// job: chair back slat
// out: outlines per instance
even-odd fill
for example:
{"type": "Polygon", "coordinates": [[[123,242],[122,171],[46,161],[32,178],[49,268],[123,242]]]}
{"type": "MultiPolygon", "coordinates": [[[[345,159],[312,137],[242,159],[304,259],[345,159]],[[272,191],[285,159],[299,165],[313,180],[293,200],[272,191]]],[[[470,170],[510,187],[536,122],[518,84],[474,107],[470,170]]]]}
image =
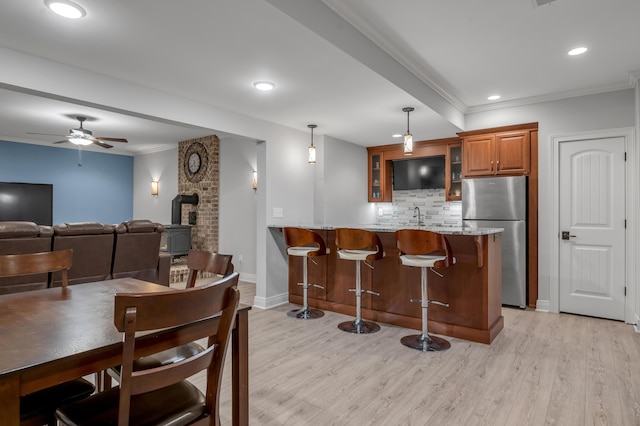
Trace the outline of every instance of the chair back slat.
{"type": "Polygon", "coordinates": [[[131,390],[131,395],[135,395],[152,391],[166,387],[188,378],[205,369],[211,364],[217,345],[212,345],[203,351],[197,354],[180,361],[171,364],[158,367],[141,370],[132,373],[131,390]]]}
{"type": "Polygon", "coordinates": [[[126,425],[129,419],[131,396],[163,388],[179,382],[203,370],[207,369],[207,391],[205,412],[214,418],[218,418],[219,397],[224,359],[229,342],[239,301],[239,292],[237,288],[239,273],[233,273],[228,276],[208,284],[179,291],[169,291],[157,293],[120,293],[115,295],[114,323],[117,329],[124,333],[123,355],[121,371],[119,411],[119,425],[126,425]],[[207,347],[204,351],[180,361],[153,368],[133,372],[136,332],[176,327],[208,319],[219,314],[219,320],[206,329],[202,326],[202,334],[195,338],[207,338],[207,347]]]}
{"type": "Polygon", "coordinates": [[[73,262],[73,249],[56,251],[35,253],[8,255],[0,256],[0,277],[31,275],[43,273],[62,271],[62,287],[68,286],[68,271],[71,267],[73,262]]]}
{"type": "Polygon", "coordinates": [[[232,263],[232,255],[228,255],[201,250],[190,250],[187,257],[187,265],[189,269],[189,273],[186,287],[190,288],[194,287],[197,279],[197,276],[200,271],[207,272],[226,277],[234,272],[234,267],[232,263]]]}

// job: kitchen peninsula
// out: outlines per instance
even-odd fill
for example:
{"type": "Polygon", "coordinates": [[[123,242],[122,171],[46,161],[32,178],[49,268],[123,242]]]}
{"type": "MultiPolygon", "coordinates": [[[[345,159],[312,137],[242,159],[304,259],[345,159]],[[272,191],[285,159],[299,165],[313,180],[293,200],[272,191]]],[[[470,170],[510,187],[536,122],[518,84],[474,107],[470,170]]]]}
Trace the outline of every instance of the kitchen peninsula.
{"type": "MultiPolygon", "coordinates": [[[[501,249],[502,229],[484,228],[476,229],[448,227],[427,228],[423,226],[415,229],[425,229],[446,235],[456,261],[455,265],[438,270],[442,277],[429,270],[429,291],[430,299],[448,303],[449,308],[433,304],[429,308],[429,332],[489,344],[503,328],[501,293],[501,249]]],[[[367,293],[362,295],[362,315],[365,319],[420,330],[421,326],[421,313],[420,304],[409,301],[420,298],[420,269],[401,266],[395,240],[395,229],[411,229],[411,226],[396,227],[373,225],[355,226],[376,232],[380,238],[386,255],[383,259],[373,262],[374,269],[362,266],[362,289],[379,293],[379,296],[367,293]]],[[[314,257],[308,268],[309,282],[323,287],[309,287],[309,306],[350,315],[355,315],[355,295],[348,290],[354,287],[355,269],[353,262],[338,260],[334,229],[338,226],[295,225],[313,230],[322,236],[329,251],[327,256],[314,257]]],[[[302,305],[302,287],[297,285],[302,281],[302,258],[289,256],[288,288],[290,303],[302,305]]],[[[282,237],[282,226],[270,226],[274,232],[282,237]]]]}

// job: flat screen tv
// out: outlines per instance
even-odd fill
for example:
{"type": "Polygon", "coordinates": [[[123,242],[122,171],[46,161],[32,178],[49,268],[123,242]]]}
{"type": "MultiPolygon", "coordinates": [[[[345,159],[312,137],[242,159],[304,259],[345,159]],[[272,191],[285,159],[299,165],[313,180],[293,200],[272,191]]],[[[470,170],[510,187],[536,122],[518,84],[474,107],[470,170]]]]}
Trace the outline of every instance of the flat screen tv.
{"type": "Polygon", "coordinates": [[[423,157],[399,160],[393,161],[393,190],[399,190],[426,189],[438,189],[445,188],[445,156],[431,156],[427,157],[423,157]]]}
{"type": "Polygon", "coordinates": [[[40,225],[52,225],[53,207],[53,184],[14,183],[0,182],[0,221],[29,221],[34,222],[40,225]]]}

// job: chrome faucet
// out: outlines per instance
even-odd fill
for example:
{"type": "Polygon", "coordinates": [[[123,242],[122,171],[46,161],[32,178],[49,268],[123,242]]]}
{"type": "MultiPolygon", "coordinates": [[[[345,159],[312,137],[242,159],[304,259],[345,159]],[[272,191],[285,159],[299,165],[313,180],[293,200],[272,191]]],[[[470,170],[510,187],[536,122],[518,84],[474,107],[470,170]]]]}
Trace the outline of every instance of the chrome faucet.
{"type": "Polygon", "coordinates": [[[421,219],[421,215],[420,210],[418,206],[414,207],[414,213],[413,218],[416,218],[417,215],[418,221],[418,226],[420,226],[424,225],[424,224],[421,219]],[[417,214],[416,212],[417,210],[417,214]]]}

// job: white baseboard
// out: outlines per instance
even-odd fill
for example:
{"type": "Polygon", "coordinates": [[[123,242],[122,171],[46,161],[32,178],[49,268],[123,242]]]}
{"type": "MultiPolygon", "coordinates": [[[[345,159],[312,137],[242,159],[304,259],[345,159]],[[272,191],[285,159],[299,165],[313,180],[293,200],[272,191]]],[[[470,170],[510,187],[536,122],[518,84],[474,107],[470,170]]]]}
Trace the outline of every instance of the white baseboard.
{"type": "Polygon", "coordinates": [[[548,300],[544,300],[538,299],[536,303],[536,308],[535,310],[539,312],[550,312],[550,301],[548,300]]]}
{"type": "Polygon", "coordinates": [[[279,295],[273,296],[266,298],[255,296],[253,306],[257,308],[264,309],[269,309],[285,304],[289,302],[288,297],[288,293],[284,293],[279,295]]]}
{"type": "Polygon", "coordinates": [[[254,274],[240,273],[239,280],[242,281],[256,284],[256,275],[254,274]]]}

